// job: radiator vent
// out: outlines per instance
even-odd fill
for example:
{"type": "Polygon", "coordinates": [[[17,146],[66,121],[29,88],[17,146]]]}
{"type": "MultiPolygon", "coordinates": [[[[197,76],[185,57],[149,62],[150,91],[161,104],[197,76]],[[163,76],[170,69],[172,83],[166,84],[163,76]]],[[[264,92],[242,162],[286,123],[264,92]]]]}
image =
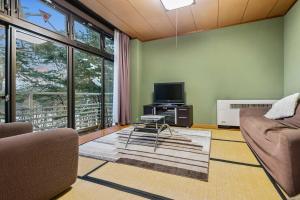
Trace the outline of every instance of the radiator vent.
{"type": "Polygon", "coordinates": [[[240,124],[240,118],[239,120],[240,113],[240,109],[245,108],[263,108],[267,109],[272,107],[272,104],[277,101],[275,100],[218,100],[217,103],[217,120],[218,126],[229,126],[227,127],[234,126],[239,126],[240,124]]]}
{"type": "Polygon", "coordinates": [[[272,106],[272,104],[230,104],[230,108],[233,109],[249,108],[271,108],[272,106]]]}

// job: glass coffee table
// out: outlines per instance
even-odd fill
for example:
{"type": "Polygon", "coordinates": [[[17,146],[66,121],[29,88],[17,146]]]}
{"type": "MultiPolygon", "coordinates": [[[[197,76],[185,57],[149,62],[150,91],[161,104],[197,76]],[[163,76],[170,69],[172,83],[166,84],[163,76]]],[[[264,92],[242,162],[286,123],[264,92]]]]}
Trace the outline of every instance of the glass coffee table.
{"type": "Polygon", "coordinates": [[[131,137],[134,132],[141,132],[152,133],[156,134],[155,144],[154,147],[154,151],[156,151],[158,140],[159,134],[163,131],[167,129],[168,129],[172,137],[173,135],[172,131],[169,125],[165,123],[165,116],[157,115],[143,115],[145,116],[141,116],[141,122],[139,123],[134,123],[134,128],[130,133],[126,143],[125,148],[126,149],[129,143],[131,137]]]}

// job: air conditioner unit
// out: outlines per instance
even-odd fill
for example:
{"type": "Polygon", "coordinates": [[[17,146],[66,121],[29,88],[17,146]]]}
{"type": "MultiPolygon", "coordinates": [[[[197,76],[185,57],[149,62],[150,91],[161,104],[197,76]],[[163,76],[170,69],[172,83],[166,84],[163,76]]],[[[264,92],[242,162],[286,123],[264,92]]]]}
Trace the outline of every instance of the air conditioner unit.
{"type": "Polygon", "coordinates": [[[217,103],[217,125],[221,127],[224,126],[240,126],[240,121],[239,117],[240,109],[243,108],[260,107],[264,107],[271,108],[272,104],[276,102],[276,100],[218,100],[217,103]]]}

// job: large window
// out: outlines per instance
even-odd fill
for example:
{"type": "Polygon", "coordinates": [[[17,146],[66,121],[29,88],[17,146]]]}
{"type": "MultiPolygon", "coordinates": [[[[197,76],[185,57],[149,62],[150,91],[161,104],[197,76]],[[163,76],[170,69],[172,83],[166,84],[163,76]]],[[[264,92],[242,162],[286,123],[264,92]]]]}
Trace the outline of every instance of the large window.
{"type": "Polygon", "coordinates": [[[16,118],[17,121],[28,121],[32,122],[34,126],[34,130],[42,130],[61,127],[67,127],[67,50],[66,46],[39,38],[28,34],[27,33],[17,32],[16,47],[16,118]]]}
{"type": "Polygon", "coordinates": [[[114,66],[113,62],[109,61],[110,60],[105,60],[104,63],[104,67],[105,73],[104,78],[105,76],[105,126],[107,127],[112,126],[113,120],[113,97],[114,79],[114,66]]]}
{"type": "Polygon", "coordinates": [[[64,127],[75,128],[78,132],[112,126],[112,109],[114,46],[113,27],[101,22],[98,17],[94,17],[83,11],[80,3],[54,0],[0,0],[0,16],[1,20],[0,27],[0,122],[27,121],[32,123],[35,131],[64,127]],[[2,22],[6,26],[1,26],[2,22]]]}
{"type": "Polygon", "coordinates": [[[77,21],[74,21],[74,39],[80,42],[96,48],[100,49],[100,33],[95,31],[91,28],[77,21]]]}
{"type": "Polygon", "coordinates": [[[0,122],[5,122],[5,55],[6,41],[6,37],[5,28],[1,26],[0,27],[0,122]]]}
{"type": "Polygon", "coordinates": [[[20,4],[19,16],[23,19],[34,24],[60,34],[67,35],[67,18],[63,13],[52,7],[52,5],[48,3],[45,3],[48,1],[38,0],[19,0],[20,4]]]}
{"type": "Polygon", "coordinates": [[[101,57],[79,50],[74,50],[74,65],[75,75],[74,79],[75,85],[75,121],[76,129],[83,130],[88,128],[99,127],[101,126],[102,114],[101,110],[102,102],[102,64],[103,62],[101,57]]]}

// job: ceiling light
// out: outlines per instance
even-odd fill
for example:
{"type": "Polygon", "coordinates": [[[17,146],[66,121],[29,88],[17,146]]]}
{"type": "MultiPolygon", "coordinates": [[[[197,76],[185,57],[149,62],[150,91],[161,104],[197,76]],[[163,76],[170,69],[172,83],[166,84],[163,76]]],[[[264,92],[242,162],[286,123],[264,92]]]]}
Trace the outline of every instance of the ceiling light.
{"type": "Polygon", "coordinates": [[[168,10],[172,10],[187,6],[191,5],[195,3],[195,0],[161,0],[162,3],[164,7],[168,10]]]}

